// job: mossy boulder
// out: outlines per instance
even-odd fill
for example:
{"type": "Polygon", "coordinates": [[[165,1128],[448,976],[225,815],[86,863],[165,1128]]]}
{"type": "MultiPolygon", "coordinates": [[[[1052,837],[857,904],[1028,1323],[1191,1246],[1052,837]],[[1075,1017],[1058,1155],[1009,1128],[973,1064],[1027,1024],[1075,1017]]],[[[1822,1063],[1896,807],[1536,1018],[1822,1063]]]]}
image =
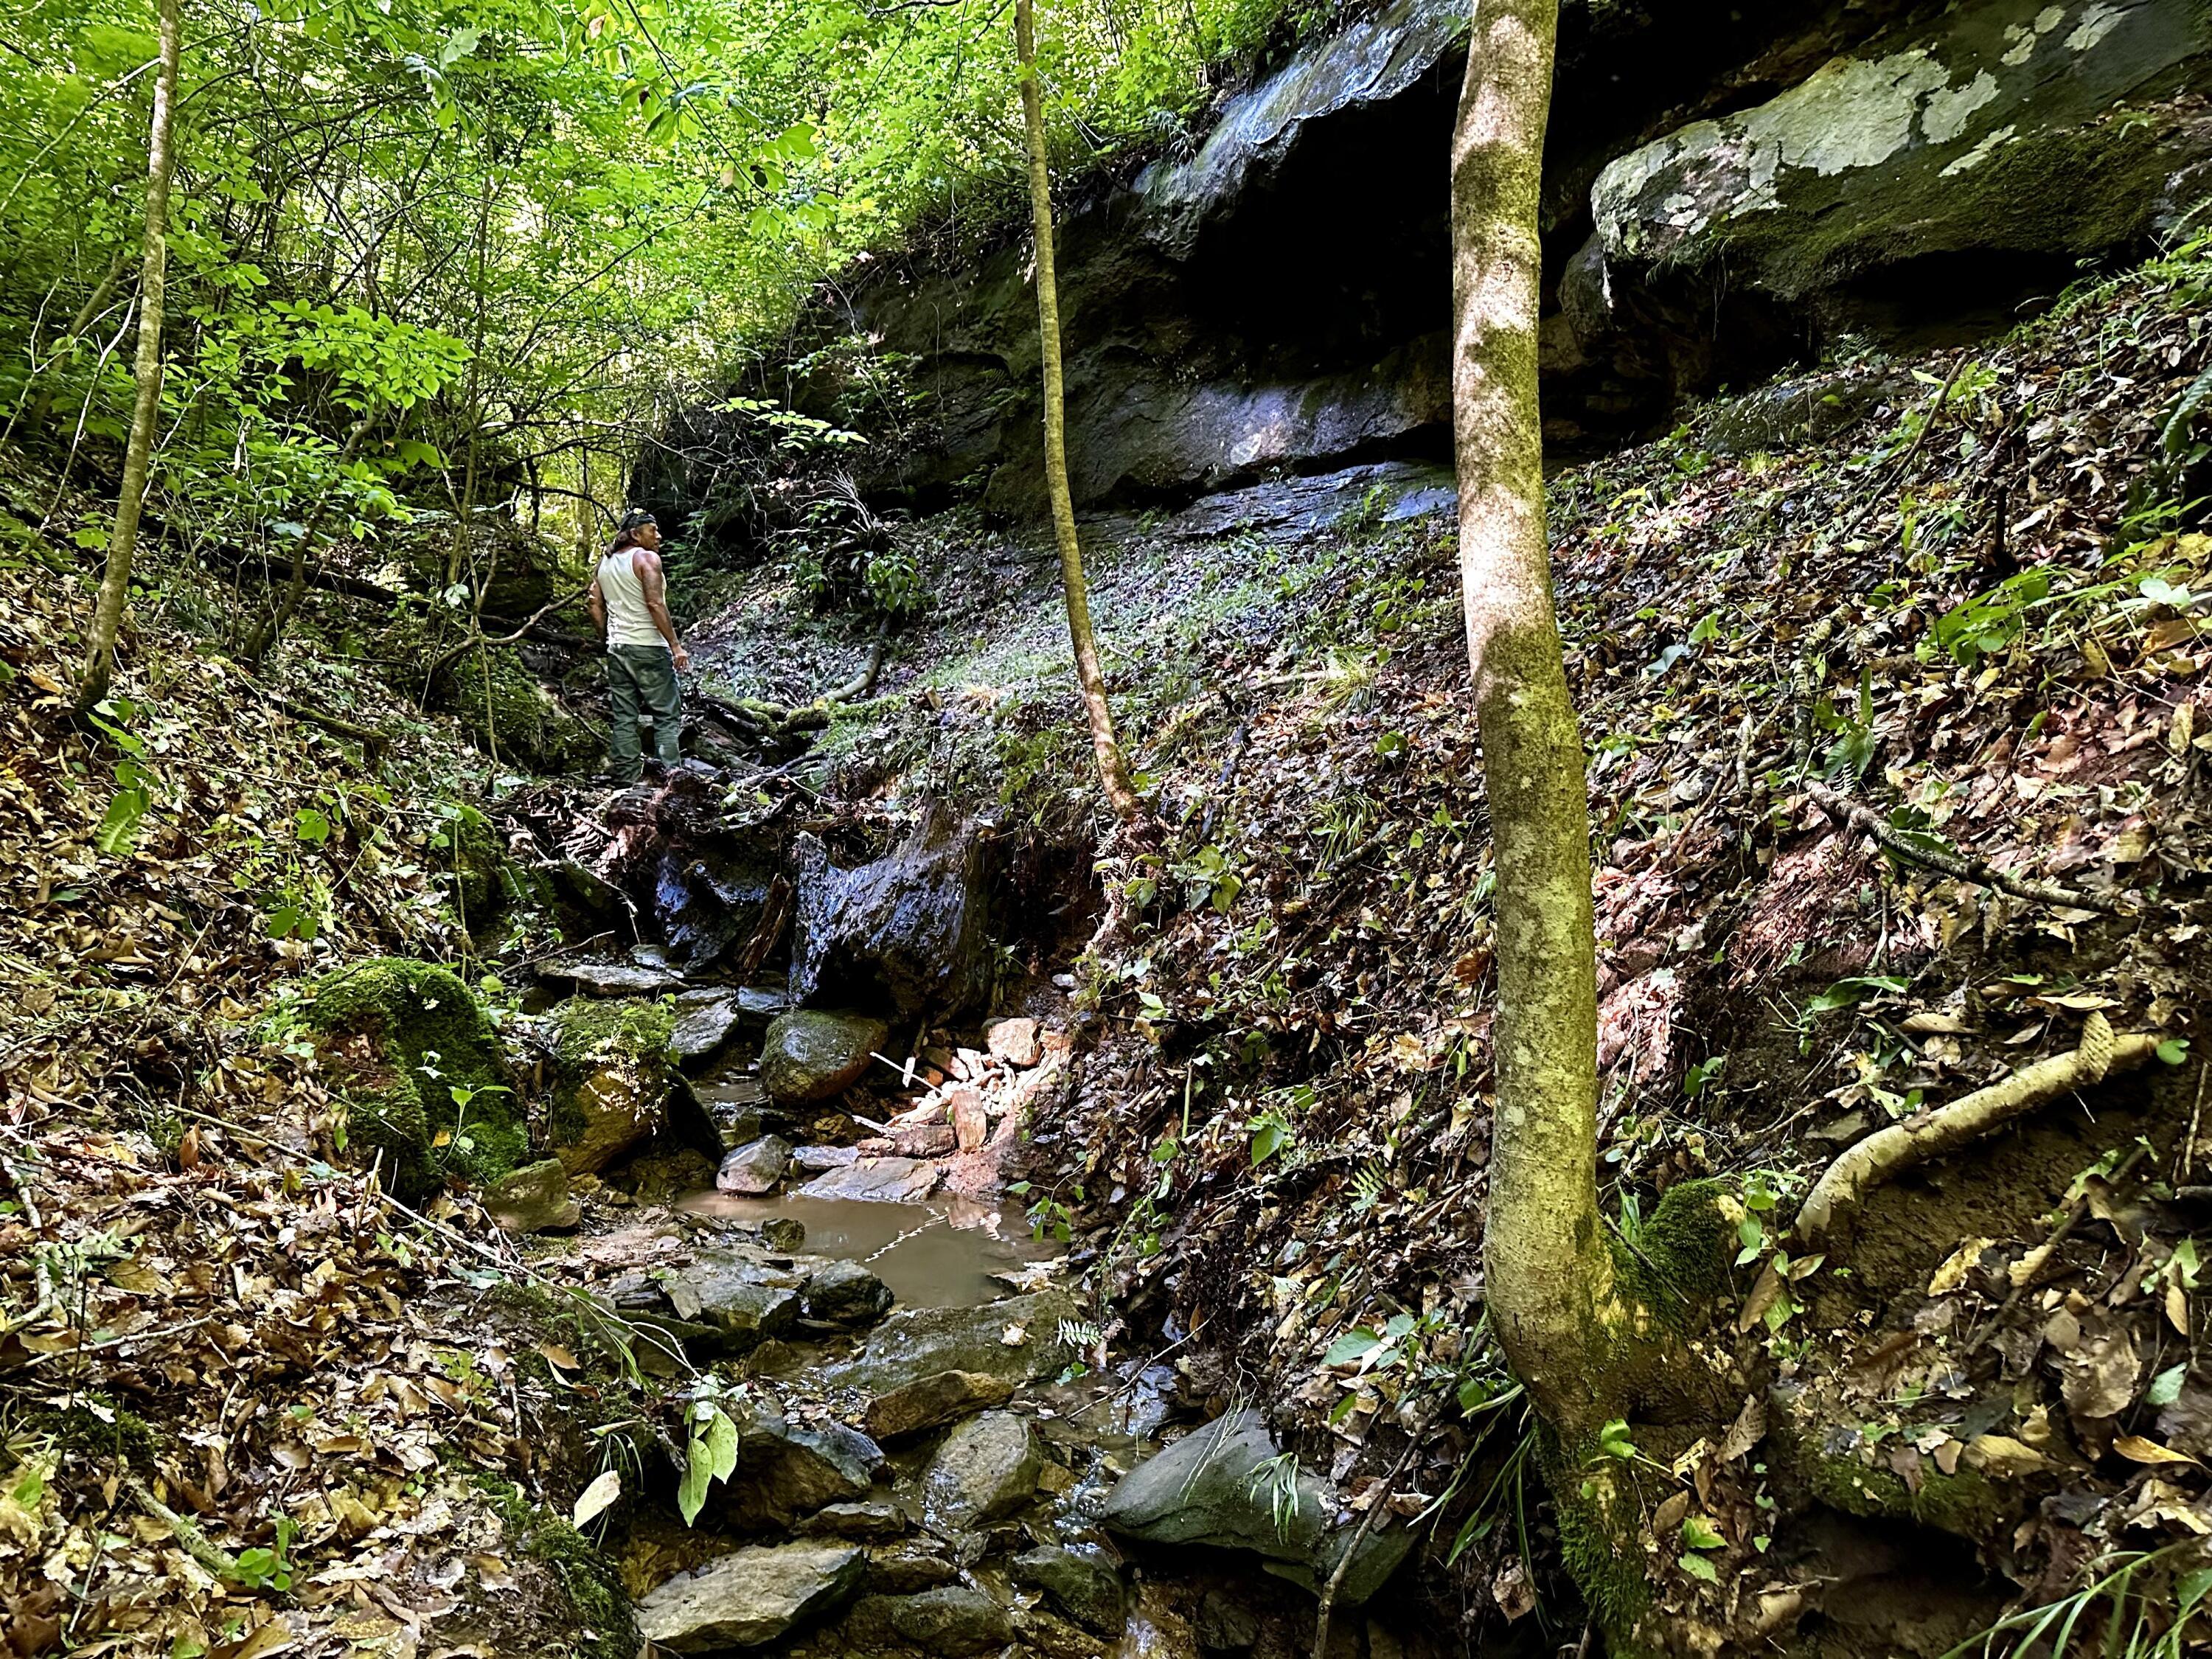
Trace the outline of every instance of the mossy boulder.
{"type": "Polygon", "coordinates": [[[524,664],[513,647],[489,647],[465,656],[444,674],[433,691],[434,701],[457,718],[478,746],[539,774],[556,775],[586,770],[596,764],[604,746],[591,727],[570,711],[524,664]]]}
{"type": "Polygon", "coordinates": [[[363,1159],[379,1153],[385,1182],[402,1200],[423,1197],[448,1177],[481,1187],[529,1161],[529,1133],[492,1025],[469,988],[444,967],[403,958],[377,958],[341,969],[315,981],[308,994],[303,1020],[314,1036],[325,1072],[345,1103],[349,1144],[363,1159]]]}
{"type": "Polygon", "coordinates": [[[674,1012],[660,1000],[577,999],[562,1004],[552,1014],[556,1063],[555,1091],[547,1127],[550,1150],[571,1176],[596,1173],[659,1133],[666,1122],[676,1079],[669,1055],[674,1012]]]}

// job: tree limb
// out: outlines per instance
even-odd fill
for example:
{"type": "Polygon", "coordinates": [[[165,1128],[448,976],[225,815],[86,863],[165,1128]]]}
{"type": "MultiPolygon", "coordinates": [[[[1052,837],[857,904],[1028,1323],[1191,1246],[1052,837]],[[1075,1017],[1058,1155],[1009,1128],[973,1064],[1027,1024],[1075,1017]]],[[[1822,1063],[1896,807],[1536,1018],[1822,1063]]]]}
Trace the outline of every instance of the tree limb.
{"type": "Polygon", "coordinates": [[[1839,825],[1863,831],[1890,854],[1905,861],[1961,879],[1991,886],[2025,900],[2107,915],[2123,914],[2117,903],[2053,882],[2014,875],[1963,854],[1923,845],[1894,829],[1867,805],[1815,780],[1808,779],[1804,786],[1815,802],[1839,825]]]}
{"type": "Polygon", "coordinates": [[[1796,1231],[1800,1242],[1813,1243],[1855,1212],[1868,1193],[1907,1170],[1955,1150],[2058,1096],[2142,1066],[2154,1055],[2160,1039],[2155,1034],[2115,1035],[2102,1013],[2092,1012],[2075,1050],[2024,1066],[2003,1079],[1940,1108],[1930,1109],[1858,1141],[1833,1161],[1800,1207],[1796,1231]]]}

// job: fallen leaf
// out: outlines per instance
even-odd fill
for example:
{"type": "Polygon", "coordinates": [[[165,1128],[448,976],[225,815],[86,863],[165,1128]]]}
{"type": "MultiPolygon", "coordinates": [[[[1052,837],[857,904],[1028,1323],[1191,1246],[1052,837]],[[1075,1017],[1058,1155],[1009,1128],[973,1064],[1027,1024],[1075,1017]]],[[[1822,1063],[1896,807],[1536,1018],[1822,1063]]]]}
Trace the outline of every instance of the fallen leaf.
{"type": "Polygon", "coordinates": [[[2180,1464],[2201,1467],[2197,1459],[2173,1450],[2139,1435],[2124,1435],[2113,1441],[2112,1449],[2132,1462],[2145,1464],[2180,1464]]]}
{"type": "Polygon", "coordinates": [[[586,1487],[576,1501],[572,1514],[572,1526],[580,1529],[613,1504],[621,1493],[622,1483],[618,1471],[610,1468],[601,1474],[586,1487]]]}

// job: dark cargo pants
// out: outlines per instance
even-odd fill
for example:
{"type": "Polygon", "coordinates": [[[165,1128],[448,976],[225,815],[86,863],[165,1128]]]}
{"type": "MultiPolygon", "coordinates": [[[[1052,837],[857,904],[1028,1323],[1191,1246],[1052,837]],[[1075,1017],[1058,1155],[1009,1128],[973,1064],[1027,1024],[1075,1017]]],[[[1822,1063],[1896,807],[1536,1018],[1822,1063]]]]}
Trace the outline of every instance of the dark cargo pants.
{"type": "Polygon", "coordinates": [[[652,716],[654,757],[665,763],[675,764],[680,757],[680,690],[670,651],[664,646],[617,645],[608,649],[606,665],[611,706],[609,737],[609,775],[617,783],[636,782],[641,775],[638,720],[641,709],[652,716]]]}

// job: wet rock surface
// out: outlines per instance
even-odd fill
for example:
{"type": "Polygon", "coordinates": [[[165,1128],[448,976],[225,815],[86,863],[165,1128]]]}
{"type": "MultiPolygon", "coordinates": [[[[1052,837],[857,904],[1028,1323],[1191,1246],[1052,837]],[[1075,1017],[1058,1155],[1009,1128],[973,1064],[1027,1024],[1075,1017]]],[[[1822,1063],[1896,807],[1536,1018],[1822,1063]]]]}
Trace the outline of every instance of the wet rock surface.
{"type": "Polygon", "coordinates": [[[874,1323],[890,1312],[894,1300],[892,1292],[878,1276],[860,1263],[839,1260],[811,1272],[804,1286],[805,1316],[818,1322],[852,1328],[864,1327],[874,1323]]]}
{"type": "Polygon", "coordinates": [[[1056,1290],[1011,1297],[980,1307],[918,1309],[896,1312],[876,1328],[855,1356],[827,1369],[826,1380],[834,1387],[851,1388],[878,1395],[945,1370],[978,1373],[1017,1385],[1055,1374],[1076,1355],[1060,1334],[1060,1323],[1078,1317],[1073,1298],[1056,1290]]]}
{"type": "Polygon", "coordinates": [[[902,1647],[950,1656],[972,1656],[1003,1648],[1015,1638],[1012,1623],[1004,1607],[983,1591],[962,1584],[949,1584],[906,1595],[869,1595],[856,1603],[844,1623],[843,1634],[857,1650],[902,1647]]]}
{"type": "Polygon", "coordinates": [[[760,1057],[762,1083],[772,1100],[781,1106],[802,1106],[832,1098],[861,1078],[890,1038],[884,1023],[864,1014],[801,1009],[781,1016],[768,1027],[760,1057]]]}
{"type": "Polygon", "coordinates": [[[1042,1458],[1028,1419],[1010,1412],[991,1411],[965,1421],[946,1436],[922,1479],[924,1516],[933,1531],[953,1534],[972,1530],[1009,1516],[1036,1492],[1042,1458]]]}
{"type": "Polygon", "coordinates": [[[1125,1618],[1125,1592],[1118,1565],[1100,1552],[1079,1551],[1059,1546],[1043,1546],[1014,1556],[1009,1565],[1014,1583],[1042,1590],[1057,1607],[1085,1627],[1103,1635],[1119,1635],[1125,1618]]]}
{"type": "Polygon", "coordinates": [[[724,1158],[716,1173],[716,1187],[723,1192],[758,1196],[775,1190],[793,1165],[793,1149],[789,1142],[775,1136],[763,1136],[732,1151],[724,1158]]]}
{"type": "Polygon", "coordinates": [[[898,1203],[917,1203],[935,1190],[942,1174],[938,1164],[912,1158],[857,1155],[853,1160],[830,1169],[799,1189],[803,1195],[818,1199],[898,1203]]]}
{"type": "Polygon", "coordinates": [[[1012,1396],[1016,1384],[1005,1376],[971,1371],[943,1370],[894,1389],[869,1402],[863,1425],[877,1439],[888,1442],[905,1438],[1005,1403],[1012,1396]]]}
{"type": "Polygon", "coordinates": [[[957,1016],[980,1006],[990,989],[988,890],[980,840],[973,830],[940,807],[933,810],[903,845],[876,861],[848,870],[834,866],[821,842],[802,836],[797,847],[797,939],[791,978],[792,994],[802,1005],[822,1002],[888,1009],[898,1022],[957,1016]]]}

